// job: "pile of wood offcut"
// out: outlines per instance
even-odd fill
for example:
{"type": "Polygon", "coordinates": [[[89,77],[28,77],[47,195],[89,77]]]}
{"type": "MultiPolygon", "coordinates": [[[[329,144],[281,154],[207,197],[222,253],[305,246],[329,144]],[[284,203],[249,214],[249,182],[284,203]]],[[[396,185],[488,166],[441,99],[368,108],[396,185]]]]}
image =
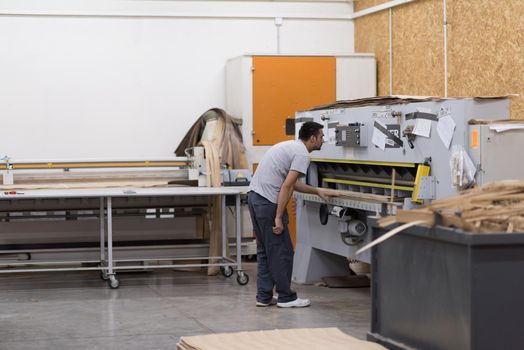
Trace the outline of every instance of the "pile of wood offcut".
{"type": "Polygon", "coordinates": [[[508,181],[492,182],[484,186],[465,191],[456,196],[434,201],[422,209],[410,210],[398,210],[396,216],[386,217],[379,221],[380,226],[385,227],[395,223],[408,223],[420,221],[428,225],[438,225],[458,228],[467,231],[478,233],[501,233],[524,232],[524,181],[508,181]]]}

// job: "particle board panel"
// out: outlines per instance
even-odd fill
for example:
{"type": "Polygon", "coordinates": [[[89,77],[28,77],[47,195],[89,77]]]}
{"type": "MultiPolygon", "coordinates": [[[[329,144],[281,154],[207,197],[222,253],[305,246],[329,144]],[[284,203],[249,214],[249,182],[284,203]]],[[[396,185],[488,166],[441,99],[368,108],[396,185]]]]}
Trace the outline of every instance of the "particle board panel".
{"type": "Polygon", "coordinates": [[[427,0],[420,0],[394,9],[393,16],[393,94],[440,96],[444,96],[444,52],[443,23],[443,1],[427,0]]]}
{"type": "MultiPolygon", "coordinates": [[[[378,95],[389,95],[389,25],[388,27],[389,15],[387,10],[377,13],[362,17],[355,20],[355,51],[361,53],[367,53],[371,52],[375,54],[377,65],[377,89],[378,95]]],[[[368,3],[367,1],[362,1],[358,3],[368,3]]],[[[357,7],[357,3],[355,3],[355,7],[357,7]]]]}
{"type": "Polygon", "coordinates": [[[524,1],[518,0],[508,0],[501,2],[496,2],[487,0],[465,1],[452,0],[448,4],[448,30],[449,94],[458,96],[473,95],[495,95],[513,93],[517,93],[521,96],[513,99],[511,109],[511,118],[516,119],[524,119],[524,81],[522,77],[524,73],[524,22],[522,18],[524,11],[524,1]]]}
{"type": "Polygon", "coordinates": [[[272,145],[282,141],[294,139],[294,135],[285,135],[285,119],[294,118],[295,112],[316,106],[334,102],[336,98],[336,57],[282,56],[254,56],[253,61],[253,144],[257,146],[272,145]]]}

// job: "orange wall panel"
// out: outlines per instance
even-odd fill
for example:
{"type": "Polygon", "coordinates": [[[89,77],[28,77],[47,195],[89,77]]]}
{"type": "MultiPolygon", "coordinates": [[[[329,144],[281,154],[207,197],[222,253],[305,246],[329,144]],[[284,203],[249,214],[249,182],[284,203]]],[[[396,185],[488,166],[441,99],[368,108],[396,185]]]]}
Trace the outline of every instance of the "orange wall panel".
{"type": "Polygon", "coordinates": [[[293,139],[294,135],[285,135],[285,119],[294,117],[296,111],[308,109],[315,106],[334,102],[336,98],[336,57],[269,56],[254,56],[253,61],[253,145],[272,145],[285,140],[293,139]]]}

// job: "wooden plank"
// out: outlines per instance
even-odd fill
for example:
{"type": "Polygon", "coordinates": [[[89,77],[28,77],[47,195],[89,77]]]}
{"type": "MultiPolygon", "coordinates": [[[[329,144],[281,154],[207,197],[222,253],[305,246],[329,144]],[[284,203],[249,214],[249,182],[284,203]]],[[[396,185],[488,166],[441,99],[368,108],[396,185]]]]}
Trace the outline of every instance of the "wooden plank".
{"type": "Polygon", "coordinates": [[[422,221],[429,225],[435,225],[435,213],[427,209],[422,209],[420,210],[397,210],[396,217],[396,221],[400,223],[406,223],[414,221],[422,221]]]}
{"type": "MultiPolygon", "coordinates": [[[[371,201],[386,203],[390,202],[390,196],[381,195],[373,194],[358,192],[342,190],[331,190],[327,189],[327,191],[333,194],[338,197],[352,199],[373,200],[371,201]]],[[[395,198],[394,199],[399,202],[400,198],[395,198]]]]}
{"type": "Polygon", "coordinates": [[[387,216],[378,220],[379,227],[387,227],[397,223],[397,221],[396,216],[387,216]]]}

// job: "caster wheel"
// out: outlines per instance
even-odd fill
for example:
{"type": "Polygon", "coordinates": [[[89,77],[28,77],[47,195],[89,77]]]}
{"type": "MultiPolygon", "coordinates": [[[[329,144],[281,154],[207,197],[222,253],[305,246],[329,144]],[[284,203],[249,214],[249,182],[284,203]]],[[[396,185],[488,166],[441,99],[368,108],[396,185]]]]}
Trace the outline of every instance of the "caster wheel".
{"type": "Polygon", "coordinates": [[[100,273],[100,275],[101,279],[105,281],[109,280],[109,277],[106,272],[104,272],[104,271],[100,273]]]}
{"type": "Polygon", "coordinates": [[[255,262],[257,259],[257,255],[255,254],[250,254],[252,255],[247,255],[245,258],[245,260],[251,262],[255,262]]]}
{"type": "Polygon", "coordinates": [[[228,277],[232,276],[233,272],[233,271],[232,267],[228,266],[222,266],[221,265],[220,270],[223,276],[228,277]]]}
{"type": "Polygon", "coordinates": [[[249,281],[249,276],[243,272],[240,272],[237,277],[237,281],[239,285],[246,285],[249,281]]]}
{"type": "Polygon", "coordinates": [[[117,289],[119,286],[119,280],[114,277],[115,276],[110,276],[108,280],[108,284],[111,289],[117,289]]]}

